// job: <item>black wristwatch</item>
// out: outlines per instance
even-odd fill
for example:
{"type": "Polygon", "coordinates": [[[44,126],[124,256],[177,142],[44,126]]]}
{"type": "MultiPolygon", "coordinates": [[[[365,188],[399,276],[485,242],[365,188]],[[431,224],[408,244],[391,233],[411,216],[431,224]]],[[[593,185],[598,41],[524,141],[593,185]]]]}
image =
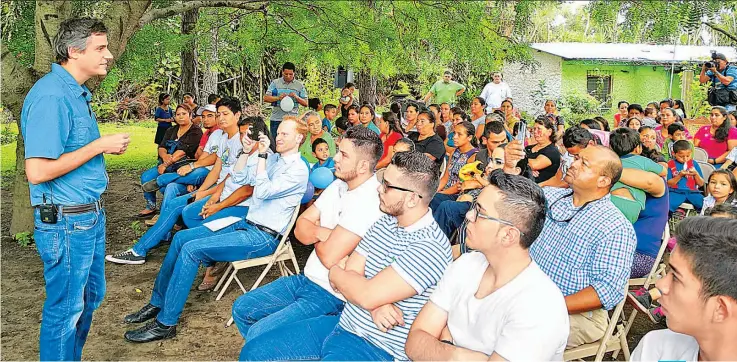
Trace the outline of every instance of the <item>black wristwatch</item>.
{"type": "Polygon", "coordinates": [[[258,156],[260,158],[267,159],[268,155],[267,153],[259,153],[258,156]]]}

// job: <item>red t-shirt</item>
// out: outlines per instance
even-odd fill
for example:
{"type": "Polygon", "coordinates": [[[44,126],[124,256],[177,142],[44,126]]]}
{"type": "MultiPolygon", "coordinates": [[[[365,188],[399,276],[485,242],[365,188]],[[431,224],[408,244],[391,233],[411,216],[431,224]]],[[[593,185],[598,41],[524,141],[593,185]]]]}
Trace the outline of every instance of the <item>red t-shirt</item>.
{"type": "Polygon", "coordinates": [[[206,145],[210,135],[215,131],[219,129],[220,128],[216,126],[211,128],[207,130],[204,131],[199,144],[199,147],[204,149],[206,145]]]}
{"type": "MultiPolygon", "coordinates": [[[[384,142],[383,143],[383,153],[381,159],[383,160],[386,156],[387,158],[388,151],[390,146],[394,146],[397,142],[399,139],[403,138],[403,134],[396,132],[391,132],[384,142]]],[[[381,134],[380,137],[384,138],[384,134],[381,134]]]]}

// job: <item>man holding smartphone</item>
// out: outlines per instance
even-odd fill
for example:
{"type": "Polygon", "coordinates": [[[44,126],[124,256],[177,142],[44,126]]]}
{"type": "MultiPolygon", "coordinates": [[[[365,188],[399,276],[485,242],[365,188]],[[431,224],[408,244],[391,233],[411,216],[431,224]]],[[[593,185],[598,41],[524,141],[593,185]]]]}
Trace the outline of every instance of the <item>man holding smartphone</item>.
{"type": "Polygon", "coordinates": [[[105,251],[105,213],[100,198],[108,183],[103,154],[124,154],[129,142],[129,136],[125,134],[101,136],[96,122],[96,118],[90,107],[91,91],[83,84],[92,77],[106,75],[108,63],[114,58],[107,47],[107,30],[102,21],[87,18],[68,20],[62,23],[54,40],[53,48],[57,62],[51,65],[51,72],[37,81],[25,98],[21,116],[21,130],[25,143],[25,167],[30,186],[31,204],[34,208],[34,239],[40,256],[44,264],[44,276],[46,283],[46,299],[43,310],[40,335],[40,360],[81,360],[82,350],[90,328],[93,312],[101,303],[105,293],[104,259],[105,251]]]}

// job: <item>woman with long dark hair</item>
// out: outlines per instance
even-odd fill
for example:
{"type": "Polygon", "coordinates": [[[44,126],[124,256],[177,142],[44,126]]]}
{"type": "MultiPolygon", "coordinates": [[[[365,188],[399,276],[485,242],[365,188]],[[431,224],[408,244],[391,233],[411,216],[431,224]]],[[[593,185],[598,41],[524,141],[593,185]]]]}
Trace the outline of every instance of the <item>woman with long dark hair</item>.
{"type": "Polygon", "coordinates": [[[699,129],[694,138],[694,146],[702,148],[707,152],[709,158],[708,162],[718,168],[726,161],[726,157],[733,148],[737,147],[737,128],[732,127],[727,117],[729,112],[723,107],[717,106],[712,108],[710,119],[711,125],[704,126],[699,129]]]}
{"type": "Polygon", "coordinates": [[[158,99],[158,105],[156,109],[155,108],[154,118],[157,122],[157,129],[155,135],[154,143],[159,144],[163,138],[167,130],[172,127],[172,123],[174,116],[174,112],[170,106],[170,102],[171,98],[169,94],[165,93],[160,93],[158,99]]]}
{"type": "Polygon", "coordinates": [[[381,169],[387,167],[391,160],[395,152],[394,147],[398,141],[404,137],[401,128],[400,122],[393,112],[383,112],[381,117],[378,122],[379,123],[380,135],[383,145],[383,153],[381,158],[377,164],[376,169],[381,169]]]}

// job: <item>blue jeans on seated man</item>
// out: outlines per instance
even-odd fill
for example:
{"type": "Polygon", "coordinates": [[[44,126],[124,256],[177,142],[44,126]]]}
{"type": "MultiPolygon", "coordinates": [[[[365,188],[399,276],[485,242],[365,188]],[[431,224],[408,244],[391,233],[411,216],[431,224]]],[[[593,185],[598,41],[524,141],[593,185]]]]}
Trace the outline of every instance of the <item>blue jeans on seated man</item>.
{"type": "Polygon", "coordinates": [[[46,299],[44,303],[40,332],[40,360],[81,360],[82,350],[88,335],[94,311],[99,307],[105,295],[106,285],[104,269],[105,251],[105,211],[101,209],[80,214],[60,214],[56,224],[49,224],[41,222],[39,209],[34,210],[34,236],[36,247],[44,266],[44,272],[46,299]]]}
{"type": "Polygon", "coordinates": [[[266,256],[273,253],[278,243],[277,239],[243,220],[214,233],[203,226],[192,229],[185,230],[176,234],[159,271],[154,286],[150,303],[155,306],[161,308],[157,318],[160,323],[167,326],[176,325],[181,314],[201,263],[210,264],[217,262],[229,262],[266,256]]]}
{"type": "Polygon", "coordinates": [[[324,315],[338,315],[343,309],[345,303],[317,284],[313,282],[303,274],[280,278],[245,294],[236,300],[232,308],[234,321],[241,334],[247,342],[253,340],[263,333],[276,329],[285,325],[324,315]]]}
{"type": "Polygon", "coordinates": [[[323,344],[335,329],[340,319],[340,315],[325,315],[285,325],[279,328],[267,331],[251,340],[247,340],[240,353],[239,360],[244,361],[272,361],[295,360],[321,360],[323,344]]]}
{"type": "Polygon", "coordinates": [[[222,218],[232,216],[243,218],[247,215],[248,210],[248,206],[231,206],[223,209],[210,216],[205,219],[203,219],[200,213],[204,205],[210,199],[210,195],[188,205],[182,210],[182,214],[181,216],[184,223],[187,228],[193,228],[208,222],[222,218]]]}
{"type": "MultiPolygon", "coordinates": [[[[165,175],[170,174],[178,175],[174,166],[170,166],[166,169],[164,174],[159,174],[157,165],[143,172],[140,178],[141,185],[152,180],[156,179],[158,184],[158,178],[165,175]]],[[[146,208],[153,211],[156,207],[156,192],[144,192],[144,198],[146,201],[146,208]]]]}
{"type": "Polygon", "coordinates": [[[693,190],[686,190],[669,188],[669,200],[670,212],[675,212],[682,203],[687,202],[694,206],[694,209],[699,210],[703,207],[703,202],[704,198],[703,194],[699,191],[693,190]]]}
{"type": "Polygon", "coordinates": [[[332,333],[328,336],[323,345],[321,360],[326,361],[394,361],[395,359],[393,355],[374,345],[367,340],[342,328],[339,324],[332,333]]]}
{"type": "Polygon", "coordinates": [[[448,194],[436,193],[431,201],[430,206],[430,207],[433,211],[439,208],[440,204],[444,202],[445,201],[455,201],[458,197],[460,195],[455,194],[449,195],[448,194]]]}
{"type": "Polygon", "coordinates": [[[432,209],[433,217],[441,229],[449,239],[452,236],[453,232],[459,228],[463,224],[465,215],[469,210],[472,203],[470,202],[444,201],[437,207],[432,209]]]}
{"type": "MultiPolygon", "coordinates": [[[[179,176],[179,174],[175,172],[167,173],[160,175],[156,178],[158,184],[160,188],[165,188],[169,184],[173,182],[183,185],[187,185],[200,186],[204,181],[210,170],[205,167],[198,167],[190,172],[184,176],[179,176]]],[[[188,167],[187,165],[182,167],[188,167]]]]}

